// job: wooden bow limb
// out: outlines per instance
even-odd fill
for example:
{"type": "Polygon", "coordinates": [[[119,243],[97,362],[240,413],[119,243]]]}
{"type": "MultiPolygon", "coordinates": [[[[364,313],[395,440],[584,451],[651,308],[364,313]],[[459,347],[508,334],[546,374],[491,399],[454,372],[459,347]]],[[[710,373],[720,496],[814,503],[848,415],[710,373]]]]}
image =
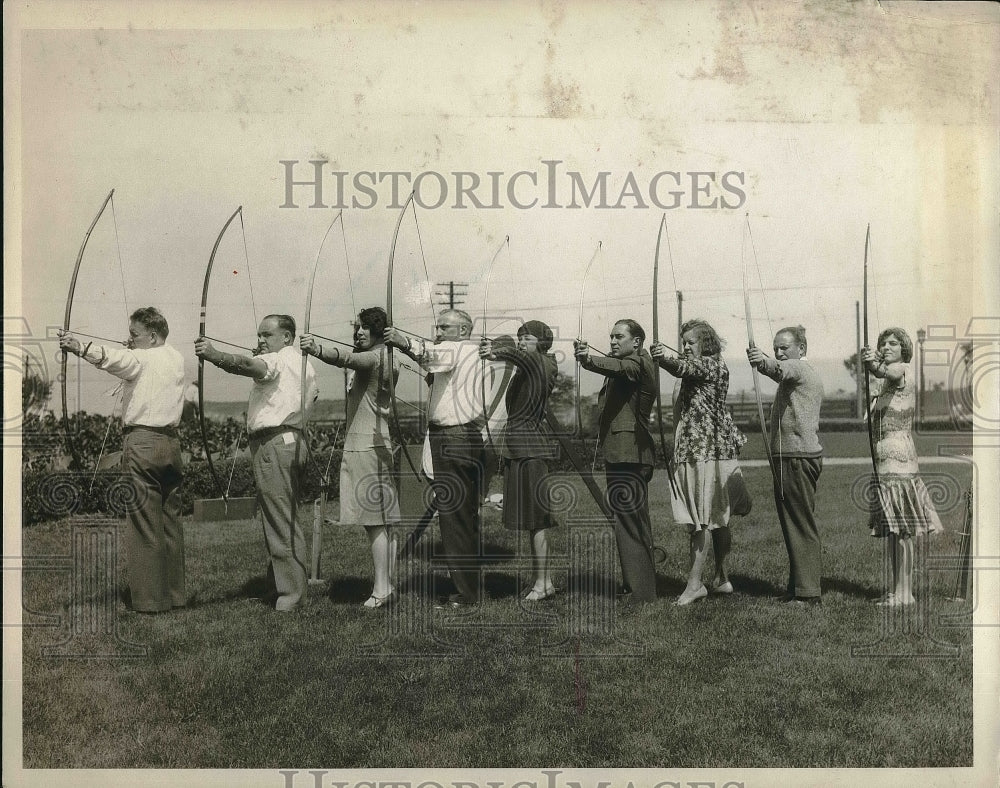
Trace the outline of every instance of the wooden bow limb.
{"type": "MultiPolygon", "coordinates": [[[[488,362],[486,358],[481,358],[481,402],[483,410],[484,425],[490,447],[495,449],[495,444],[489,422],[498,405],[503,392],[502,386],[491,406],[487,402],[487,380],[488,362]]],[[[509,235],[506,235],[504,240],[497,249],[490,261],[486,274],[483,308],[482,330],[481,337],[486,340],[486,326],[488,315],[488,305],[490,277],[497,259],[505,246],[509,249],[509,235]]]]}
{"type": "MultiPolygon", "coordinates": [[[[394,231],[387,270],[386,295],[386,311],[388,325],[394,327],[393,320],[393,279],[395,255],[400,229],[407,209],[413,202],[415,193],[411,192],[401,210],[394,231]]],[[[395,387],[393,384],[390,388],[390,407],[393,421],[396,428],[401,450],[414,477],[420,481],[422,477],[411,457],[399,427],[399,422],[397,410],[395,387]]],[[[394,347],[387,345],[387,355],[389,370],[393,368],[394,347]]],[[[422,240],[421,242],[421,256],[423,260],[422,240]]],[[[426,275],[426,260],[423,261],[426,275]]],[[[416,222],[416,215],[414,210],[414,219],[416,222]]],[[[417,230],[419,239],[419,227],[417,230]]]]}
{"type": "MultiPolygon", "coordinates": [[[[581,279],[579,304],[577,342],[583,342],[583,316],[585,289],[587,277],[602,248],[602,242],[599,242],[585,269],[581,279]]],[[[582,441],[583,439],[582,409],[581,400],[581,375],[582,367],[578,358],[576,364],[575,399],[575,411],[577,434],[582,441]]],[[[590,348],[590,352],[599,352],[590,348]]]]}
{"type": "MultiPolygon", "coordinates": [[[[875,446],[875,441],[873,425],[873,418],[874,404],[871,399],[870,388],[870,371],[866,362],[864,368],[864,381],[866,408],[866,423],[868,440],[873,472],[873,477],[876,487],[876,495],[880,494],[881,488],[875,446]]],[[[870,222],[866,230],[864,253],[863,298],[863,339],[865,347],[869,347],[868,270],[869,247],[870,241],[870,222]]]]}
{"type": "MultiPolygon", "coordinates": [[[[320,495],[314,503],[314,513],[311,546],[310,579],[309,584],[316,585],[322,583],[320,576],[320,555],[322,547],[322,527],[326,513],[329,462],[326,469],[320,476],[320,495]]],[[[321,241],[312,270],[306,296],[305,314],[302,332],[310,335],[310,324],[315,283],[325,243],[334,227],[339,221],[343,232],[345,263],[347,267],[352,303],[352,313],[356,312],[346,239],[346,231],[342,208],[330,223],[321,241]]],[[[319,468],[310,447],[309,436],[309,405],[307,398],[307,386],[309,366],[308,353],[303,349],[300,373],[300,416],[303,436],[296,443],[296,466],[299,465],[301,443],[305,443],[307,454],[319,468]]],[[[326,341],[341,344],[347,344],[328,337],[320,337],[326,341]]],[[[345,394],[345,409],[347,408],[347,399],[345,394]]],[[[332,461],[333,449],[329,461],[332,461]]],[[[345,424],[347,415],[345,410],[345,424]]]]}
{"type": "MultiPolygon", "coordinates": [[[[205,379],[204,358],[199,357],[198,366],[198,397],[200,429],[206,460],[217,489],[223,499],[225,508],[228,512],[228,490],[224,488],[220,477],[216,469],[209,446],[205,416],[204,399],[205,379]]],[[[242,206],[239,206],[227,220],[215,241],[206,270],[203,286],[200,317],[199,336],[206,336],[208,294],[211,274],[218,249],[226,232],[237,216],[241,214],[242,206]]]]}
{"type": "MultiPolygon", "coordinates": [[[[680,499],[681,495],[673,470],[672,453],[668,453],[662,416],[661,373],[661,367],[657,362],[656,367],[656,401],[658,429],[662,453],[666,468],[670,486],[675,498],[680,499]]],[[[654,256],[653,283],[653,341],[658,344],[663,344],[659,340],[659,310],[658,297],[659,259],[662,237],[666,229],[666,217],[664,213],[659,226],[654,256]]],[[[670,259],[672,277],[674,276],[672,256],[669,252],[669,235],[667,235],[668,255],[670,259]]],[[[677,351],[664,344],[670,351],[677,351]]],[[[676,281],[674,281],[675,288],[676,292],[676,281]]]]}
{"type": "MultiPolygon", "coordinates": [[[[111,201],[114,193],[113,188],[104,199],[99,210],[90,224],[85,234],[78,253],[72,274],[64,311],[63,332],[70,333],[72,309],[75,292],[79,274],[87,246],[93,231],[108,205],[111,201]]],[[[68,412],[68,396],[67,385],[68,357],[69,351],[64,349],[62,353],[60,374],[61,388],[61,399],[64,427],[66,431],[66,440],[70,453],[71,461],[74,467],[79,467],[80,459],[75,442],[73,441],[68,412]]]]}

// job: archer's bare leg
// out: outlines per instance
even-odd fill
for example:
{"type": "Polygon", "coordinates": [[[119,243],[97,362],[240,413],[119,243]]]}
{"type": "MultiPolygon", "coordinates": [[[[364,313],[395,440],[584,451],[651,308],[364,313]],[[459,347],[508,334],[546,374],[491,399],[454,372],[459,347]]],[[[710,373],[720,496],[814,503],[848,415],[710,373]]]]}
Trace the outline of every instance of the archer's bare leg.
{"type": "Polygon", "coordinates": [[[548,548],[547,533],[546,529],[541,529],[532,533],[532,555],[535,574],[535,579],[532,593],[539,597],[550,596],[555,593],[555,588],[548,570],[547,558],[548,548]]]}
{"type": "Polygon", "coordinates": [[[904,605],[915,603],[912,584],[914,561],[914,539],[910,537],[901,538],[896,536],[895,563],[895,585],[894,590],[896,603],[904,605]]]}
{"type": "Polygon", "coordinates": [[[710,531],[712,540],[715,568],[715,572],[713,586],[717,588],[729,582],[728,575],[725,568],[725,560],[731,549],[731,533],[729,527],[720,527],[710,531]]]}
{"type": "MultiPolygon", "coordinates": [[[[391,555],[395,547],[395,541],[390,539],[387,526],[367,526],[366,530],[369,539],[374,569],[374,584],[372,595],[373,599],[381,599],[387,597],[392,591],[390,576],[391,555]]],[[[366,606],[374,606],[374,602],[370,605],[366,602],[366,606]]]]}
{"type": "Polygon", "coordinates": [[[707,595],[707,590],[702,581],[702,574],[707,553],[707,546],[706,529],[701,529],[691,533],[689,546],[690,568],[687,584],[684,591],[675,601],[675,605],[687,605],[707,595]]]}

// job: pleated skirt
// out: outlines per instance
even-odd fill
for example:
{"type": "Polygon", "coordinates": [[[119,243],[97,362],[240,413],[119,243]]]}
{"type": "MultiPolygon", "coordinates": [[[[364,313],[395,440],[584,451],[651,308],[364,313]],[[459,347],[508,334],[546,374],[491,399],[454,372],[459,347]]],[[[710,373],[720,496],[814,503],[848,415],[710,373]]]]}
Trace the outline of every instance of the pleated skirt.
{"type": "Polygon", "coordinates": [[[944,532],[943,527],[931,501],[929,493],[924,483],[918,475],[880,475],[880,482],[877,495],[872,505],[869,527],[872,536],[880,538],[892,533],[901,536],[914,536],[944,532]]]}
{"type": "Polygon", "coordinates": [[[671,490],[671,510],[675,522],[686,527],[690,531],[728,527],[732,516],[748,514],[752,505],[737,459],[691,461],[678,464],[674,472],[677,490],[671,490]]]}

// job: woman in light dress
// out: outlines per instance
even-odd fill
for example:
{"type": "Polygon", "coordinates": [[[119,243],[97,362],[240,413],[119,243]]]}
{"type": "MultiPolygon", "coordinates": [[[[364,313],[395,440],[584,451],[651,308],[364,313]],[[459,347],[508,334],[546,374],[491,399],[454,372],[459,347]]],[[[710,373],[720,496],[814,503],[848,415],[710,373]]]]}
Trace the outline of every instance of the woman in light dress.
{"type": "Polygon", "coordinates": [[[914,604],[913,577],[915,545],[918,539],[944,530],[932,504],[926,487],[918,475],[917,455],[912,436],[915,405],[915,383],[909,363],[913,352],[912,340],[902,328],[892,327],[880,332],[876,352],[865,346],[862,350],[862,359],[870,373],[883,381],[881,390],[873,402],[871,415],[878,483],[872,506],[869,524],[872,536],[885,539],[887,564],[891,567],[891,578],[887,578],[888,589],[876,604],[893,607],[914,604]]]}

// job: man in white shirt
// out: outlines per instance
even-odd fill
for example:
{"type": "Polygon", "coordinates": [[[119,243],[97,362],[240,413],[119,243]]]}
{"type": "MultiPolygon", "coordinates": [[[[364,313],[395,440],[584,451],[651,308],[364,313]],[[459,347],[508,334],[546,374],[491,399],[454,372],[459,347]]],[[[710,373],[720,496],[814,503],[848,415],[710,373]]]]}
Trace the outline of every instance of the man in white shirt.
{"type": "Polygon", "coordinates": [[[434,344],[430,347],[422,340],[413,340],[392,326],[385,329],[384,338],[386,343],[398,348],[419,363],[424,370],[433,374],[428,407],[428,431],[434,476],[432,484],[439,513],[440,530],[451,575],[458,592],[449,599],[449,605],[454,607],[478,604],[481,596],[479,564],[480,554],[480,521],[479,508],[483,493],[484,447],[482,432],[485,423],[482,392],[483,377],[477,342],[471,341],[472,319],[462,310],[449,309],[441,312],[437,321],[434,344]]]}
{"type": "Polygon", "coordinates": [[[157,309],[147,306],[132,313],[129,326],[130,339],[125,348],[80,343],[70,332],[60,332],[60,347],[123,380],[123,463],[135,488],[136,502],[128,510],[129,531],[126,542],[128,579],[131,609],[143,613],[155,613],[185,606],[183,531],[172,496],[182,482],[182,463],[177,428],[182,413],[184,390],[184,364],[182,355],[165,341],[169,331],[167,321],[157,309]]]}
{"type": "MultiPolygon", "coordinates": [[[[252,378],[254,382],[248,404],[247,423],[258,502],[262,512],[266,542],[270,557],[268,577],[277,595],[275,610],[285,612],[293,610],[307,596],[306,539],[297,512],[300,494],[302,465],[307,455],[307,448],[303,446],[301,399],[302,354],[294,345],[297,327],[292,316],[273,314],[263,318],[258,329],[259,354],[251,357],[219,352],[204,336],[195,341],[196,354],[228,373],[252,378]]],[[[311,362],[306,365],[307,406],[311,407],[319,395],[311,362]]]]}

